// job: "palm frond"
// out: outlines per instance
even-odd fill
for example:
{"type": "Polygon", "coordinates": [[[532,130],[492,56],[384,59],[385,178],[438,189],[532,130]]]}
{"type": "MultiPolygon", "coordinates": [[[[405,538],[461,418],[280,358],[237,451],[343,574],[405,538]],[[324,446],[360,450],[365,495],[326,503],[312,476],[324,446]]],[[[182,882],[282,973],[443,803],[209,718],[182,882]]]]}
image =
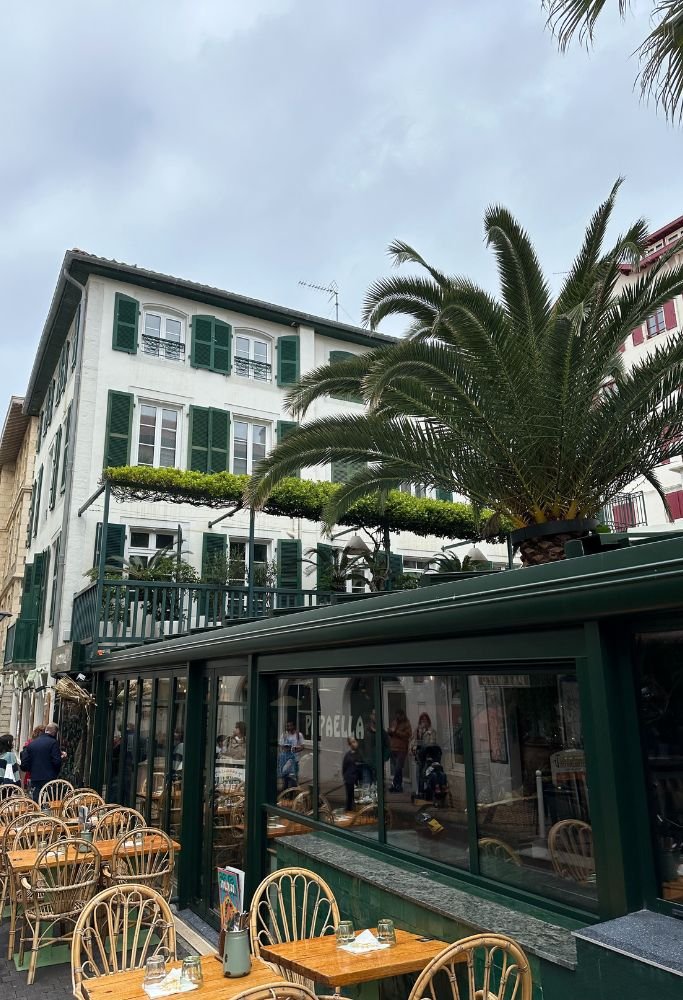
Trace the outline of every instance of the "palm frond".
{"type": "Polygon", "coordinates": [[[642,66],[640,76],[641,94],[646,99],[653,97],[656,104],[662,108],[667,118],[673,121],[680,121],[683,115],[683,3],[679,0],[660,0],[656,3],[652,17],[660,19],[638,50],[642,66]]]}
{"type": "MultiPolygon", "coordinates": [[[[607,0],[546,0],[544,5],[548,10],[548,24],[558,40],[561,50],[565,51],[578,31],[580,43],[589,45],[593,39],[595,25],[606,4],[607,0]]],[[[618,0],[619,13],[623,18],[628,6],[628,0],[618,0]]]]}

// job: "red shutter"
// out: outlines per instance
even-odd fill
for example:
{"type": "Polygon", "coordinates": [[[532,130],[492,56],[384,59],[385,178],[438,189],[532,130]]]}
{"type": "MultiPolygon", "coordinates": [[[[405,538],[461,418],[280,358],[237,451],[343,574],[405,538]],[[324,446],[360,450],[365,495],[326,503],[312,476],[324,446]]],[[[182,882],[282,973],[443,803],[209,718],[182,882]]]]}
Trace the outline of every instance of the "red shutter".
{"type": "Polygon", "coordinates": [[[667,330],[673,329],[677,327],[676,313],[674,300],[670,300],[664,304],[663,309],[664,310],[665,326],[667,330]]]}
{"type": "Polygon", "coordinates": [[[626,348],[625,342],[619,345],[619,350],[621,353],[625,352],[626,348]]]}
{"type": "Polygon", "coordinates": [[[678,490],[678,491],[666,494],[666,497],[669,509],[674,520],[681,518],[683,518],[683,490],[678,490]]]}
{"type": "Polygon", "coordinates": [[[635,328],[632,332],[633,343],[635,347],[636,346],[642,344],[644,339],[643,330],[642,325],[635,328]]]}
{"type": "Polygon", "coordinates": [[[614,531],[625,531],[628,527],[632,526],[634,521],[632,508],[632,504],[628,501],[620,504],[614,504],[613,509],[614,531]]]}

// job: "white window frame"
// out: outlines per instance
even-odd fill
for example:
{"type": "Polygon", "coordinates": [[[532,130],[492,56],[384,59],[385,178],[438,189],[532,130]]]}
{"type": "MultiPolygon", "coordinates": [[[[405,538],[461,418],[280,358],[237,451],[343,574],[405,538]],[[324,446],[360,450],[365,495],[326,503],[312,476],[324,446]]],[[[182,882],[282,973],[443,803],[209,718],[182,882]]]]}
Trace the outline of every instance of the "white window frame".
{"type": "Polygon", "coordinates": [[[265,457],[269,454],[271,443],[272,425],[266,421],[256,420],[234,415],[231,421],[230,448],[230,470],[235,474],[246,474],[251,475],[253,471],[253,428],[256,426],[265,428],[265,457]],[[246,473],[242,472],[235,472],[235,452],[236,428],[237,424],[246,424],[248,428],[247,435],[247,468],[246,473]]]}
{"type": "Polygon", "coordinates": [[[260,331],[250,328],[236,328],[233,333],[233,373],[239,377],[247,378],[260,382],[271,382],[273,377],[273,351],[272,338],[260,331]],[[249,354],[248,359],[237,353],[238,339],[245,339],[249,341],[249,354]],[[261,358],[255,358],[254,345],[258,343],[264,345],[266,349],[265,361],[261,358]],[[263,376],[255,374],[254,364],[259,361],[268,366],[263,372],[263,376]],[[244,364],[240,365],[240,360],[247,361],[246,370],[244,364]]]}
{"type": "Polygon", "coordinates": [[[659,306],[650,316],[647,317],[646,324],[647,336],[649,340],[656,336],[666,332],[666,324],[663,306],[659,306]],[[651,320],[656,329],[651,329],[651,320]]]}
{"type": "Polygon", "coordinates": [[[127,527],[126,536],[126,557],[129,562],[136,557],[145,557],[148,565],[150,559],[160,550],[160,546],[150,544],[146,547],[140,546],[134,546],[132,543],[132,534],[135,532],[144,532],[148,534],[151,543],[152,536],[156,544],[158,534],[165,534],[172,535],[174,539],[174,550],[177,543],[177,535],[178,531],[177,527],[174,529],[138,525],[127,527]]]}
{"type": "Polygon", "coordinates": [[[141,352],[143,356],[151,356],[174,361],[183,361],[185,357],[187,338],[187,317],[183,314],[167,308],[151,304],[142,306],[141,341],[141,352]],[[146,350],[144,336],[158,338],[163,344],[178,345],[178,351],[168,350],[158,351],[146,350]],[[160,328],[158,333],[148,333],[146,328],[147,316],[158,316],[160,320],[160,328]],[[180,338],[169,337],[166,324],[168,320],[180,323],[180,338]]]}
{"type": "Polygon", "coordinates": [[[180,457],[182,453],[183,407],[159,400],[145,399],[136,399],[134,429],[134,440],[136,464],[143,464],[147,467],[154,468],[182,468],[180,457]],[[151,466],[147,463],[141,463],[139,459],[141,418],[143,406],[155,407],[159,411],[164,409],[173,411],[177,414],[175,460],[173,466],[161,466],[159,462],[161,443],[161,420],[157,418],[155,427],[154,462],[151,466]]]}
{"type": "Polygon", "coordinates": [[[407,574],[417,574],[421,575],[431,569],[432,561],[430,557],[403,556],[403,572],[407,574]],[[409,566],[407,564],[412,562],[421,564],[417,566],[409,566]]]}

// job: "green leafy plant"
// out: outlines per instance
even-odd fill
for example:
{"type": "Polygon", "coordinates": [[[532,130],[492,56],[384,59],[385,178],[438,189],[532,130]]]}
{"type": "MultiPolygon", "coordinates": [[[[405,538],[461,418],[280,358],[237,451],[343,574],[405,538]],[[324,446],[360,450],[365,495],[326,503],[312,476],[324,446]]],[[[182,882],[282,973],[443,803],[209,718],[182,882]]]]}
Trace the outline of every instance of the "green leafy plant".
{"type": "MultiPolygon", "coordinates": [[[[199,582],[199,575],[195,569],[190,563],[183,559],[178,560],[171,546],[156,552],[145,565],[134,559],[123,559],[115,558],[113,562],[105,565],[105,577],[110,579],[123,578],[133,581],[165,581],[190,584],[199,582]]],[[[97,581],[99,574],[99,567],[93,567],[84,573],[92,582],[97,581]]]]}

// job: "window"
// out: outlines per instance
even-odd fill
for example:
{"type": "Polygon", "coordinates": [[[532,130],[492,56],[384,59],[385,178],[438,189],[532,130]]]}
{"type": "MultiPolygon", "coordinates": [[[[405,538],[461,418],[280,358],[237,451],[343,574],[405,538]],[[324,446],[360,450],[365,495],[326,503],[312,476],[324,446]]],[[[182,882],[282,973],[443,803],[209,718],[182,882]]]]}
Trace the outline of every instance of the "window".
{"type": "Polygon", "coordinates": [[[183,324],[181,319],[156,312],[145,312],[142,341],[143,353],[172,360],[183,360],[185,349],[183,324]]]}
{"type": "Polygon", "coordinates": [[[146,567],[151,559],[160,551],[175,549],[177,532],[169,530],[141,529],[134,528],[130,532],[128,558],[129,564],[146,567]]]}
{"type": "Polygon", "coordinates": [[[170,408],[143,403],[139,404],[139,423],[137,464],[158,467],[175,467],[178,447],[178,410],[170,408]]]}
{"type": "MultiPolygon", "coordinates": [[[[231,581],[242,583],[246,580],[248,567],[248,541],[230,541],[229,552],[229,572],[231,581]]],[[[254,542],[254,581],[256,586],[273,586],[275,581],[268,579],[268,543],[254,542]]]]}
{"type": "Polygon", "coordinates": [[[421,484],[401,483],[399,486],[399,490],[404,493],[406,493],[418,498],[425,498],[427,495],[427,487],[421,484]]]}
{"type": "Polygon", "coordinates": [[[49,626],[53,627],[56,605],[57,593],[58,571],[60,546],[61,536],[58,536],[53,546],[52,555],[52,577],[48,621],[49,626]]]}
{"type": "Polygon", "coordinates": [[[233,424],[234,428],[233,437],[233,474],[251,474],[260,461],[264,459],[266,454],[267,434],[267,426],[263,424],[251,423],[245,421],[235,420],[233,424]]]}
{"type": "Polygon", "coordinates": [[[270,381],[271,377],[270,348],[269,342],[243,330],[235,330],[235,349],[234,366],[235,374],[244,377],[265,381],[270,381]]]}
{"type": "Polygon", "coordinates": [[[421,574],[429,570],[430,566],[430,558],[420,558],[404,557],[403,562],[403,568],[404,572],[421,574]]]}
{"type": "Polygon", "coordinates": [[[659,307],[652,315],[647,318],[647,333],[648,337],[653,337],[663,332],[666,328],[664,311],[664,307],[659,307]]]}

